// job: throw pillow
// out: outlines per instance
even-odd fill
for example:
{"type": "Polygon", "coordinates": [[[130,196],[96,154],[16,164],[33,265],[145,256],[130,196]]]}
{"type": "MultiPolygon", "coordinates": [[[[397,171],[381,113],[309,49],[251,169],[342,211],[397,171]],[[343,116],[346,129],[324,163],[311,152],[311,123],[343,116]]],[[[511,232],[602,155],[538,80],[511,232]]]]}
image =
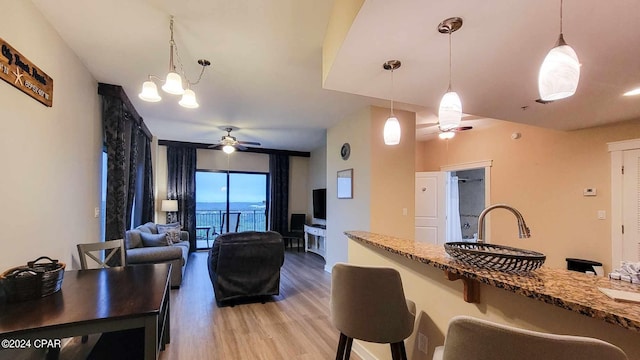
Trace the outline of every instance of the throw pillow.
{"type": "Polygon", "coordinates": [[[168,244],[171,245],[177,243],[179,243],[181,240],[181,235],[180,231],[174,230],[169,230],[164,233],[165,234],[166,234],[168,244]]]}
{"type": "Polygon", "coordinates": [[[165,224],[157,224],[158,234],[167,234],[167,240],[169,245],[180,242],[181,238],[180,234],[181,228],[180,224],[176,222],[177,223],[165,224]]]}
{"type": "Polygon", "coordinates": [[[143,246],[146,247],[154,247],[165,246],[169,245],[167,241],[167,235],[165,234],[153,234],[142,232],[140,234],[143,246]]]}

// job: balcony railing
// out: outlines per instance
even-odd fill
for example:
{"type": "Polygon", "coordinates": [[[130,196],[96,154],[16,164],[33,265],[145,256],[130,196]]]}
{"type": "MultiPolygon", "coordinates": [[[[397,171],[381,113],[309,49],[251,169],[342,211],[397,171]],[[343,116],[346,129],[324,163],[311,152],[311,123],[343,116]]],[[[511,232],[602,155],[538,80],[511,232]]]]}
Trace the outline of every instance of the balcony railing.
{"type": "MultiPolygon", "coordinates": [[[[230,213],[240,213],[238,232],[245,231],[266,231],[266,217],[264,209],[258,210],[235,210],[231,209],[230,213]]],[[[222,213],[226,213],[226,211],[216,210],[196,210],[196,227],[210,227],[210,236],[214,233],[221,233],[221,227],[222,213]]],[[[197,238],[204,236],[204,234],[198,233],[197,238]]]]}

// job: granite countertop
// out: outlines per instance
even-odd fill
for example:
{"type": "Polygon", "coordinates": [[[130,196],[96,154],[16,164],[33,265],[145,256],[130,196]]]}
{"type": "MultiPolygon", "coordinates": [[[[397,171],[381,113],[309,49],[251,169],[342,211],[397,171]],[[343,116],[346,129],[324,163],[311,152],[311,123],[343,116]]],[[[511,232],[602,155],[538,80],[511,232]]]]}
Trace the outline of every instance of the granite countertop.
{"type": "Polygon", "coordinates": [[[379,248],[460,276],[531,298],[539,300],[572,311],[640,332],[640,304],[615,301],[599,291],[598,287],[627,291],[640,292],[640,286],[618,280],[611,280],[606,277],[599,277],[562,269],[555,269],[544,266],[534,271],[523,274],[515,274],[483,269],[467,265],[447,255],[443,246],[423,243],[362,231],[347,231],[343,233],[350,239],[379,248]]]}

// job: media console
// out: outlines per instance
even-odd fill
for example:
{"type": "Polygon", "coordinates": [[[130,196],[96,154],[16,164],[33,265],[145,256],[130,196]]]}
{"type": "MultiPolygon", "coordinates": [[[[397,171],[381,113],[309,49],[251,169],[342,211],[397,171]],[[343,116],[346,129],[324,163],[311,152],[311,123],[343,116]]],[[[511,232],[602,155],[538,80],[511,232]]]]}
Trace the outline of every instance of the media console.
{"type": "Polygon", "coordinates": [[[305,235],[305,252],[312,252],[317,254],[325,258],[326,252],[326,226],[317,224],[307,225],[305,223],[304,229],[305,235]]]}

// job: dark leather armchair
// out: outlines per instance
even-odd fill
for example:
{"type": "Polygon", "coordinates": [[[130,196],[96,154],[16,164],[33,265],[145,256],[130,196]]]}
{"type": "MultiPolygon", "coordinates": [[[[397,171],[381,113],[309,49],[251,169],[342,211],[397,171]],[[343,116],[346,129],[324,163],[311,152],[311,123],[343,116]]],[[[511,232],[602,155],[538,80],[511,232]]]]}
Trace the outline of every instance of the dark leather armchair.
{"type": "Polygon", "coordinates": [[[209,252],[208,263],[209,273],[218,306],[225,301],[248,297],[279,295],[280,269],[284,262],[284,247],[282,238],[279,233],[270,231],[266,232],[247,231],[236,233],[228,233],[218,236],[209,252]]]}

